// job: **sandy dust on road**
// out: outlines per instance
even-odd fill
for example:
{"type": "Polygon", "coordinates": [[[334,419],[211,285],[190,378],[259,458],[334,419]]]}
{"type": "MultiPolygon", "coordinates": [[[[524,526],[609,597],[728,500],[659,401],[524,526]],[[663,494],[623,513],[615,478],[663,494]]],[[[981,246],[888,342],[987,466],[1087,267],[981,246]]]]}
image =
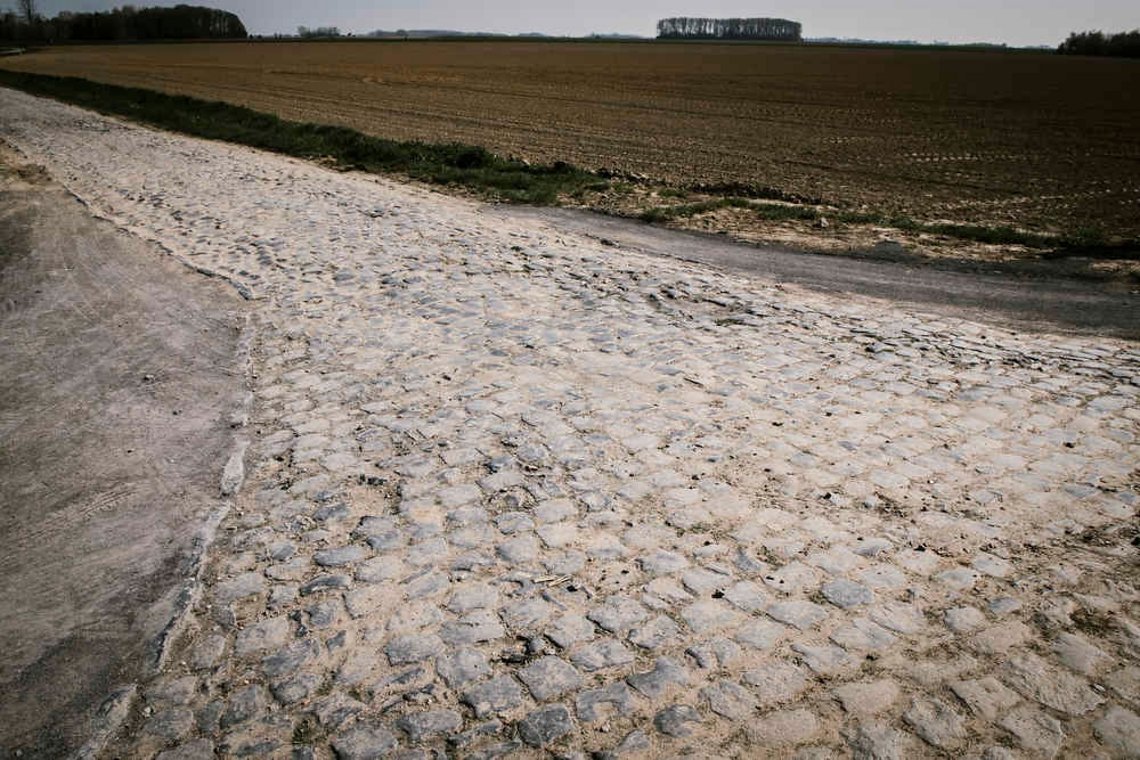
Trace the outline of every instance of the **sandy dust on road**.
{"type": "Polygon", "coordinates": [[[1140,350],[1118,338],[1016,330],[858,295],[824,293],[615,246],[559,226],[373,177],[330,172],[306,162],[150,130],[0,89],[0,132],[100,214],[245,290],[255,314],[246,482],[211,546],[200,591],[166,665],[143,685],[112,751],[116,756],[173,758],[250,755],[330,759],[397,756],[548,757],[550,752],[605,757],[1004,757],[1027,755],[1140,756],[1140,594],[1136,593],[1136,512],[1140,499],[1140,350]]]}

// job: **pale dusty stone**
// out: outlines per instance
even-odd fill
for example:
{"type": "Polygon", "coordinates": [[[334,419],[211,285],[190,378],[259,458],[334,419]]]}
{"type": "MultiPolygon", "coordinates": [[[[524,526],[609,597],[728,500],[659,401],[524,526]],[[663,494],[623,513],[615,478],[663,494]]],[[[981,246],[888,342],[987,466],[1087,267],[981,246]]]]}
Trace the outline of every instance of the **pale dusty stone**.
{"type": "Polygon", "coordinates": [[[1114,706],[1108,710],[1106,714],[1094,723],[1094,730],[1098,738],[1103,744],[1126,757],[1140,757],[1140,718],[1134,713],[1123,708],[1114,706]]]}
{"type": "Polygon", "coordinates": [[[1053,668],[1034,654],[1024,654],[1011,659],[1006,667],[1005,680],[1015,689],[1027,697],[1035,700],[1050,708],[1072,715],[1083,715],[1104,702],[1104,698],[1092,690],[1086,681],[1068,672],[1053,668]]]}
{"type": "Polygon", "coordinates": [[[980,679],[950,682],[950,688],[972,711],[991,721],[995,720],[999,714],[1012,707],[1021,701],[1018,695],[990,675],[980,679]]]}
{"type": "Polygon", "coordinates": [[[906,722],[914,729],[915,733],[929,744],[942,749],[949,749],[960,744],[967,735],[963,719],[951,708],[943,702],[936,699],[924,698],[915,700],[903,717],[906,722]]]}
{"type": "Polygon", "coordinates": [[[995,655],[1002,655],[1020,647],[1033,636],[1033,630],[1018,620],[992,626],[980,631],[969,638],[968,643],[974,650],[984,654],[995,655]]]}
{"type": "Polygon", "coordinates": [[[832,692],[842,705],[845,711],[856,716],[872,716],[885,712],[893,706],[900,696],[900,691],[896,682],[889,679],[882,679],[871,682],[847,684],[836,688],[832,692]]]}
{"type": "Polygon", "coordinates": [[[750,740],[758,746],[773,747],[802,744],[811,740],[821,731],[819,720],[814,713],[805,709],[798,710],[778,711],[768,713],[749,722],[744,727],[750,740]]]}
{"type": "Polygon", "coordinates": [[[1064,741],[1065,735],[1060,722],[1043,712],[1032,707],[1020,707],[999,720],[997,724],[1015,736],[1020,746],[1036,755],[1051,758],[1057,755],[1064,741]]]}

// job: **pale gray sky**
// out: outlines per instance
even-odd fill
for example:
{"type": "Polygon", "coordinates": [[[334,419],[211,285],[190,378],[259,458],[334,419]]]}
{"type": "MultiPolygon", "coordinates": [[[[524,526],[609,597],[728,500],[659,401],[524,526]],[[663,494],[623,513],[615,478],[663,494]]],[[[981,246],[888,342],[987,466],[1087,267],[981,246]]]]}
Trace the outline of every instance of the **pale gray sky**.
{"type": "MultiPolygon", "coordinates": [[[[339,26],[343,31],[361,33],[376,29],[451,29],[463,31],[528,32],[568,35],[617,32],[652,36],[657,18],[678,15],[724,17],[739,16],[776,16],[801,21],[806,36],[963,42],[986,41],[1018,45],[1057,44],[1072,31],[1091,29],[1122,31],[1140,27],[1140,4],[1133,0],[877,0],[769,0],[765,2],[731,0],[479,0],[181,0],[188,3],[228,9],[238,13],[252,33],[293,32],[297,26],[339,26]]],[[[124,3],[105,0],[39,0],[42,12],[50,16],[61,10],[104,10],[124,3]]],[[[178,2],[136,0],[135,5],[174,5],[178,2]]],[[[12,5],[14,0],[0,0],[0,6],[12,5]]]]}

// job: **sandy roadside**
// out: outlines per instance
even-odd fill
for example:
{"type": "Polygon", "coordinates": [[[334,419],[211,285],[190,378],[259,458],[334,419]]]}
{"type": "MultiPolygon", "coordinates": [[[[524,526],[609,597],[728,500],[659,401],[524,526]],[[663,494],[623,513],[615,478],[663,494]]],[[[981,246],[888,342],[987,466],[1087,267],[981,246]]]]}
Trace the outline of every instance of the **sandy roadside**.
{"type": "Polygon", "coordinates": [[[170,621],[191,567],[198,529],[223,506],[218,493],[219,473],[232,439],[228,416],[241,399],[244,379],[234,358],[244,311],[241,300],[228,286],[199,277],[155,248],[92,218],[87,210],[36,166],[9,151],[0,152],[0,505],[0,531],[4,548],[0,563],[0,641],[6,656],[0,664],[0,685],[12,697],[0,701],[0,747],[23,747],[25,757],[65,757],[97,733],[96,711],[109,695],[140,680],[155,665],[159,635],[170,621]]]}

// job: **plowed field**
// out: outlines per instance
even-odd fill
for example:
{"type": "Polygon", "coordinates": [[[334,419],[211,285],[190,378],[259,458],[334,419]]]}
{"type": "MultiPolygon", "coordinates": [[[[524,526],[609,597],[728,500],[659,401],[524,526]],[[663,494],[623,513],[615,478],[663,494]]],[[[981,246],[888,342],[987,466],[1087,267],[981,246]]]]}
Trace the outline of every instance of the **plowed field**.
{"type": "Polygon", "coordinates": [[[343,42],[339,43],[261,43],[63,48],[5,60],[4,67],[150,88],[237,103],[295,119],[341,124],[386,137],[463,141],[533,160],[565,160],[589,168],[616,169],[678,184],[736,182],[772,188],[848,208],[962,222],[1070,232],[1087,228],[1134,236],[1140,232],[1140,66],[1135,61],[1074,58],[1041,53],[842,48],[719,44],[486,42],[343,42]]]}

